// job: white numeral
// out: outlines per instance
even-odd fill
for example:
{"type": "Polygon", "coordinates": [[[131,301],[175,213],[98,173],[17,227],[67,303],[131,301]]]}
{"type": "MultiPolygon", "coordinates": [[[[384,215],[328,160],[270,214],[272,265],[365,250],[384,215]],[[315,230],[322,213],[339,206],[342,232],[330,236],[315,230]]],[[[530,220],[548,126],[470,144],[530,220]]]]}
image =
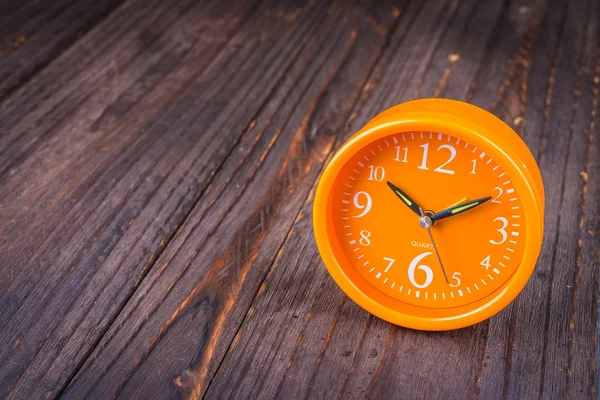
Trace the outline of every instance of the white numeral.
{"type": "Polygon", "coordinates": [[[386,257],[384,257],[382,258],[386,261],[388,261],[388,265],[385,269],[384,272],[388,272],[388,271],[395,261],[395,259],[386,257]]]}
{"type": "Polygon", "coordinates": [[[494,223],[496,221],[501,221],[503,225],[500,229],[496,230],[502,234],[502,240],[499,242],[490,239],[489,242],[493,244],[501,244],[505,242],[507,238],[507,234],[505,230],[506,226],[507,228],[508,223],[507,219],[502,217],[498,217],[494,219],[494,223]]]}
{"type": "Polygon", "coordinates": [[[401,148],[400,146],[396,146],[396,154],[395,161],[408,162],[407,159],[408,148],[401,148]],[[403,152],[403,157],[404,158],[400,159],[400,155],[401,149],[403,152]]]}
{"type": "Polygon", "coordinates": [[[365,210],[360,214],[352,217],[355,218],[359,218],[365,216],[370,210],[372,206],[372,201],[370,196],[367,192],[361,191],[357,193],[356,193],[353,199],[353,203],[355,207],[361,210],[365,210]],[[360,196],[362,195],[366,197],[366,204],[364,205],[360,203],[360,196]]]}
{"type": "Polygon", "coordinates": [[[370,173],[369,178],[366,180],[372,180],[381,181],[383,180],[385,175],[385,171],[383,167],[377,166],[379,167],[374,167],[372,164],[370,167],[369,165],[370,173]]]}
{"type": "MultiPolygon", "coordinates": [[[[456,151],[454,147],[450,145],[446,144],[442,144],[442,145],[438,147],[437,151],[442,149],[446,149],[450,150],[450,158],[440,166],[434,169],[435,172],[450,174],[454,174],[456,172],[453,170],[443,168],[453,160],[456,156],[456,151]]],[[[422,164],[418,167],[419,169],[428,170],[427,164],[428,148],[428,144],[419,145],[424,149],[423,154],[422,164]]]]}
{"type": "Polygon", "coordinates": [[[425,257],[432,254],[431,252],[425,252],[416,256],[411,262],[408,269],[408,274],[410,282],[417,288],[425,288],[430,285],[433,279],[433,272],[429,266],[423,265],[418,265],[419,262],[425,257]],[[415,269],[418,269],[426,273],[426,279],[424,284],[420,285],[416,283],[415,278],[415,269]]]}
{"type": "Polygon", "coordinates": [[[428,169],[426,165],[428,152],[428,148],[429,144],[428,143],[418,146],[421,147],[424,149],[423,154],[422,164],[417,168],[421,169],[428,170],[428,169]]]}
{"type": "Polygon", "coordinates": [[[483,259],[480,263],[480,265],[484,266],[486,270],[490,267],[490,255],[489,255],[483,259]]]}
{"type": "Polygon", "coordinates": [[[460,286],[461,282],[460,278],[458,277],[462,274],[458,272],[456,272],[452,275],[451,279],[453,279],[457,282],[454,284],[450,284],[451,287],[456,287],[460,286]]]}
{"type": "Polygon", "coordinates": [[[434,170],[434,171],[448,174],[454,174],[455,172],[456,171],[442,168],[445,166],[449,163],[454,159],[456,155],[456,151],[454,147],[450,145],[444,144],[438,148],[438,151],[443,148],[450,150],[451,154],[450,158],[443,164],[434,170]]]}
{"type": "Polygon", "coordinates": [[[475,159],[472,160],[473,165],[472,172],[471,170],[470,174],[476,174],[476,166],[477,160],[475,159]]]}
{"type": "Polygon", "coordinates": [[[361,238],[359,241],[359,243],[363,246],[369,246],[370,244],[371,243],[369,238],[371,234],[368,230],[362,230],[360,233],[361,238]]]}
{"type": "Polygon", "coordinates": [[[502,202],[497,199],[503,194],[503,192],[502,188],[498,187],[496,187],[492,190],[495,192],[497,191],[499,192],[498,195],[490,202],[496,203],[500,203],[502,202]]]}

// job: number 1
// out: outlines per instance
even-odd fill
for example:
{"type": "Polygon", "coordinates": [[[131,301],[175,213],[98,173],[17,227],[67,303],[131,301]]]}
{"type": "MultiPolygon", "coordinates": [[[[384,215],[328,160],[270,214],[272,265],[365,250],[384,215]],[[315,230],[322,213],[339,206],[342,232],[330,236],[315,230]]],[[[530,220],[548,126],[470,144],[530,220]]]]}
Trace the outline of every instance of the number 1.
{"type": "Polygon", "coordinates": [[[421,169],[428,170],[426,163],[427,162],[428,148],[428,143],[418,146],[421,147],[424,149],[423,156],[422,164],[417,168],[421,169]]]}

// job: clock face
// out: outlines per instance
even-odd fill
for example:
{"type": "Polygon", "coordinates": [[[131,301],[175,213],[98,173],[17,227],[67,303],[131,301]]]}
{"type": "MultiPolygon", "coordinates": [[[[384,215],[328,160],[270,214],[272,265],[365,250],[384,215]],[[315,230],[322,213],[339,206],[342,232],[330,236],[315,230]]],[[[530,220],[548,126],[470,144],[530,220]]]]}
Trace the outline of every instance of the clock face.
{"type": "Polygon", "coordinates": [[[502,286],[519,267],[525,248],[525,221],[521,200],[500,160],[493,159],[485,151],[455,137],[440,132],[406,132],[383,137],[356,152],[340,171],[335,180],[331,212],[335,235],[345,258],[341,262],[353,269],[368,283],[381,292],[397,300],[417,306],[442,309],[466,305],[483,298],[502,286]]]}

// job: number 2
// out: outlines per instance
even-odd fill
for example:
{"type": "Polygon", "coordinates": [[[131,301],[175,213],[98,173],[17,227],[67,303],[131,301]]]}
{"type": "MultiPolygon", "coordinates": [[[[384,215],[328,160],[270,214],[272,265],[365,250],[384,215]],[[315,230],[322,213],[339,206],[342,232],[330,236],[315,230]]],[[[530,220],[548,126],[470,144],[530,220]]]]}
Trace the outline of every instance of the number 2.
{"type": "Polygon", "coordinates": [[[502,188],[498,187],[496,187],[492,190],[495,192],[497,191],[499,192],[498,195],[490,202],[497,203],[501,203],[501,201],[497,199],[503,194],[503,192],[502,188]]]}

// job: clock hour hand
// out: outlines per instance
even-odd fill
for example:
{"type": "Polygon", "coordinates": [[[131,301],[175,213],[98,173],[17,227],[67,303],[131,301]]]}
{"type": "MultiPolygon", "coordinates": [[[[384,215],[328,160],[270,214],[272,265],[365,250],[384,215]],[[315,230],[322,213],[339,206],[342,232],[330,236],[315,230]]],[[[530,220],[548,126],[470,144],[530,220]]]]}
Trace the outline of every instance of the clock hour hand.
{"type": "Polygon", "coordinates": [[[442,211],[435,213],[430,217],[433,222],[456,215],[476,207],[486,202],[492,198],[491,196],[465,202],[448,208],[442,211]]]}
{"type": "Polygon", "coordinates": [[[421,216],[420,209],[420,208],[406,193],[396,186],[389,181],[387,181],[387,184],[392,190],[400,200],[419,216],[421,216]]]}

